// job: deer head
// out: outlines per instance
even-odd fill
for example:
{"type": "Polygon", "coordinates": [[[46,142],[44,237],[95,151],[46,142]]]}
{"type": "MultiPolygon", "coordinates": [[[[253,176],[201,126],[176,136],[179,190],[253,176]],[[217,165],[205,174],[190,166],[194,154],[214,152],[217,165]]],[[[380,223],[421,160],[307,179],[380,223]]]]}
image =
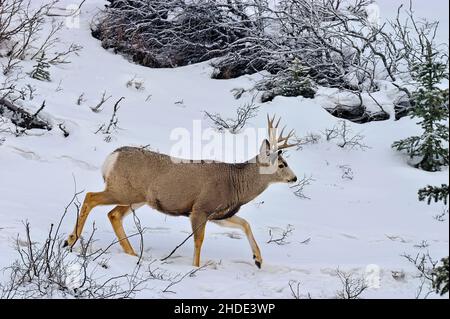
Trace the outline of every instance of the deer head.
{"type": "Polygon", "coordinates": [[[296,182],[297,178],[294,172],[289,167],[287,162],[283,157],[283,150],[290,148],[295,147],[299,144],[290,141],[295,135],[295,131],[291,130],[286,136],[283,136],[286,129],[286,125],[281,131],[280,135],[278,137],[278,131],[281,120],[281,118],[279,118],[275,125],[276,115],[272,119],[267,115],[268,125],[268,134],[269,138],[263,141],[260,150],[260,152],[257,158],[257,162],[260,167],[260,174],[268,174],[272,176],[275,182],[290,183],[296,182]]]}

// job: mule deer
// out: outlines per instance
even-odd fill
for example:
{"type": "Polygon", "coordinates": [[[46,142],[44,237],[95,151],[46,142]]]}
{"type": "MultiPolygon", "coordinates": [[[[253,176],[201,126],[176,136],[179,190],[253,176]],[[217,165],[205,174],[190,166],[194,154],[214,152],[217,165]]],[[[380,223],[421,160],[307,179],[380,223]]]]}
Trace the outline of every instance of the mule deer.
{"type": "Polygon", "coordinates": [[[108,156],[103,167],[103,175],[106,186],[103,192],[87,193],[73,232],[68,238],[64,245],[72,247],[80,237],[88,215],[93,208],[100,205],[117,205],[108,215],[116,235],[125,253],[132,255],[136,255],[125,233],[122,222],[124,217],[143,205],[147,205],[163,213],[175,216],[185,216],[190,218],[194,239],[195,247],[193,265],[198,267],[200,263],[200,251],[204,238],[206,222],[211,221],[222,226],[241,229],[246,235],[250,244],[256,265],[260,268],[262,264],[261,253],[247,221],[235,215],[242,206],[256,198],[272,183],[289,183],[296,182],[297,178],[282,156],[282,150],[297,145],[289,143],[295,131],[292,131],[283,138],[284,128],[278,138],[277,131],[281,118],[274,126],[275,118],[268,118],[268,128],[269,138],[262,143],[259,155],[247,162],[238,164],[230,164],[217,162],[209,163],[199,163],[175,161],[169,156],[134,147],[124,147],[118,149],[108,156]]]}

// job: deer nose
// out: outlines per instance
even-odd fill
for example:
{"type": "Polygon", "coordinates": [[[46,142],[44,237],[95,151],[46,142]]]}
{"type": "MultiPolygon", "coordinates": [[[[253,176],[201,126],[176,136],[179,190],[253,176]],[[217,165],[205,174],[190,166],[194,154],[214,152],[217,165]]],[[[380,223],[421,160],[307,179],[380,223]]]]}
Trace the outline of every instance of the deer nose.
{"type": "Polygon", "coordinates": [[[290,182],[294,183],[298,181],[298,178],[296,177],[294,178],[290,181],[290,182]]]}

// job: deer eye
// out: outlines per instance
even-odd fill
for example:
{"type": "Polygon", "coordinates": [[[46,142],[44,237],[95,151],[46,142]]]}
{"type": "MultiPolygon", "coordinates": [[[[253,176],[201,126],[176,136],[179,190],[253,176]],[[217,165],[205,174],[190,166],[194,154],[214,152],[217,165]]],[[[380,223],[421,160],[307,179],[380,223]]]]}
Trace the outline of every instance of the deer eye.
{"type": "Polygon", "coordinates": [[[280,169],[285,167],[284,164],[280,164],[279,167],[280,169]]]}

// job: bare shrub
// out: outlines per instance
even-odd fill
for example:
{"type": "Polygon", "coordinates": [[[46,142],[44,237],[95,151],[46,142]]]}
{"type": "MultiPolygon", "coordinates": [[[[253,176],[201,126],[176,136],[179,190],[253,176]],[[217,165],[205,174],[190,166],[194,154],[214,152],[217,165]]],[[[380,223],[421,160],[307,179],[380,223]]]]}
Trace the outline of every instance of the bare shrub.
{"type": "MultiPolygon", "coordinates": [[[[106,91],[104,91],[99,102],[98,102],[96,106],[90,108],[94,113],[98,113],[102,111],[102,106],[113,96],[109,95],[108,97],[106,91]]],[[[84,93],[82,96],[80,96],[79,100],[78,100],[81,105],[83,98],[84,93]]]]}
{"type": "Polygon", "coordinates": [[[15,242],[15,247],[18,257],[11,266],[5,269],[9,275],[9,280],[5,283],[0,285],[0,298],[5,299],[55,298],[68,297],[83,299],[105,299],[130,298],[145,287],[146,282],[153,278],[144,272],[140,264],[129,274],[106,279],[96,278],[97,264],[95,260],[104,254],[104,251],[91,252],[95,229],[95,224],[87,240],[82,240],[80,251],[77,255],[62,247],[63,239],[60,233],[62,222],[69,211],[74,210],[78,217],[80,205],[78,198],[79,193],[76,192],[64,211],[62,217],[57,225],[51,224],[46,240],[42,243],[33,240],[31,227],[28,222],[24,223],[25,231],[25,238],[23,239],[18,236],[15,242]]]}
{"type": "MultiPolygon", "coordinates": [[[[0,117],[0,135],[3,134],[7,134],[11,133],[10,127],[9,129],[7,126],[7,122],[5,118],[0,117]]],[[[2,136],[0,136],[0,147],[6,140],[6,138],[2,136]]]]}
{"type": "Polygon", "coordinates": [[[327,129],[322,133],[325,137],[327,141],[338,140],[337,145],[342,148],[354,149],[358,148],[362,150],[369,148],[363,141],[365,137],[359,133],[355,134],[349,126],[347,121],[341,120],[332,129],[327,129]]]}
{"type": "Polygon", "coordinates": [[[291,225],[287,225],[286,229],[283,229],[279,235],[280,236],[275,237],[275,236],[272,229],[269,229],[269,235],[270,237],[266,244],[269,244],[273,243],[280,246],[281,246],[289,244],[289,242],[287,240],[288,237],[291,236],[293,231],[295,230],[293,226],[291,225]]]}
{"type": "Polygon", "coordinates": [[[7,281],[0,284],[0,299],[66,298],[87,299],[127,299],[132,298],[147,288],[148,283],[154,280],[168,283],[166,287],[160,291],[166,293],[174,293],[173,288],[187,278],[194,276],[209,265],[194,269],[184,274],[180,273],[171,273],[166,270],[154,266],[156,260],[152,260],[147,264],[143,263],[143,234],[146,229],[142,227],[138,218],[134,216],[137,232],[127,237],[141,236],[141,248],[137,265],[125,274],[112,277],[98,273],[99,267],[103,269],[109,269],[109,263],[105,257],[111,247],[119,243],[117,239],[104,249],[94,249],[95,235],[96,229],[94,224],[90,233],[87,237],[80,238],[80,247],[76,253],[70,249],[63,248],[64,234],[60,233],[63,221],[68,214],[79,216],[81,203],[78,198],[81,192],[76,192],[65,208],[61,218],[57,224],[52,224],[43,243],[33,239],[31,226],[28,222],[24,222],[25,238],[17,236],[14,247],[18,258],[8,267],[4,270],[7,274],[7,281]]]}
{"type": "Polygon", "coordinates": [[[414,266],[417,272],[415,276],[418,279],[420,283],[415,295],[416,299],[426,299],[435,292],[436,282],[436,273],[439,261],[434,260],[428,252],[426,253],[419,253],[414,256],[407,254],[402,255],[410,264],[414,266]]]}
{"type": "Polygon", "coordinates": [[[338,269],[336,273],[341,282],[342,287],[337,293],[337,299],[360,299],[360,297],[368,288],[364,276],[355,275],[354,273],[347,273],[342,271],[338,269]]]}
{"type": "Polygon", "coordinates": [[[341,177],[342,179],[353,180],[354,178],[354,173],[352,169],[352,168],[347,165],[340,165],[339,168],[340,168],[342,172],[342,176],[341,177]]]}
{"type": "Polygon", "coordinates": [[[441,222],[445,222],[447,219],[448,214],[449,216],[449,210],[448,206],[444,207],[443,207],[441,212],[435,215],[434,218],[437,221],[441,222]]]}
{"type": "Polygon", "coordinates": [[[86,101],[85,97],[85,93],[81,93],[76,102],[77,105],[80,106],[86,101]]]}
{"type": "Polygon", "coordinates": [[[145,80],[138,79],[135,75],[133,78],[128,81],[127,80],[126,87],[128,88],[132,88],[138,91],[142,91],[145,90],[144,81],[145,80]]]}
{"type": "Polygon", "coordinates": [[[66,138],[70,136],[70,133],[64,124],[65,123],[60,123],[59,122],[58,127],[63,134],[64,137],[66,138]]]}
{"type": "Polygon", "coordinates": [[[295,299],[301,299],[300,293],[300,289],[301,283],[296,281],[292,281],[292,279],[289,283],[289,285],[292,297],[295,299]]]}
{"type": "Polygon", "coordinates": [[[226,130],[233,134],[239,133],[246,125],[249,120],[257,116],[260,106],[254,104],[253,100],[252,102],[244,104],[244,105],[237,108],[236,113],[236,118],[228,118],[224,119],[220,114],[212,114],[208,112],[204,112],[206,118],[210,119],[217,130],[221,131],[226,130]]]}
{"type": "Polygon", "coordinates": [[[93,35],[101,40],[103,48],[113,48],[117,51],[130,56],[134,61],[146,66],[155,67],[175,67],[203,61],[220,56],[231,50],[230,44],[235,43],[241,47],[245,47],[245,42],[238,44],[240,39],[250,36],[248,32],[254,28],[252,18],[243,10],[250,6],[249,1],[190,1],[172,0],[168,1],[160,0],[132,1],[124,0],[109,0],[110,3],[93,24],[93,35]]]}
{"type": "Polygon", "coordinates": [[[36,61],[36,65],[30,74],[34,79],[49,81],[50,77],[49,68],[53,65],[68,63],[67,59],[71,54],[75,54],[82,48],[72,43],[67,49],[57,49],[59,31],[63,28],[63,22],[54,21],[49,24],[48,17],[60,0],[51,0],[37,6],[30,0],[2,0],[0,7],[0,61],[2,69],[0,88],[0,116],[11,120],[17,127],[15,135],[21,135],[32,129],[42,129],[51,130],[51,126],[48,122],[38,116],[42,109],[38,108],[37,112],[28,111],[24,101],[33,100],[36,89],[29,84],[23,86],[19,83],[27,76],[23,72],[23,60],[36,61]],[[50,25],[50,28],[45,27],[50,25]]]}
{"type": "Polygon", "coordinates": [[[318,144],[321,140],[322,136],[318,134],[310,133],[305,136],[301,137],[296,137],[296,144],[298,145],[297,150],[299,150],[303,149],[304,146],[314,144],[318,144]]]}
{"type": "Polygon", "coordinates": [[[177,275],[171,279],[170,278],[170,283],[161,291],[164,293],[170,293],[175,294],[175,292],[171,289],[175,286],[182,282],[182,281],[188,277],[195,277],[197,273],[204,270],[209,266],[210,266],[210,263],[206,263],[208,264],[202,265],[202,266],[192,270],[182,275],[180,274],[177,275]]]}
{"type": "Polygon", "coordinates": [[[64,26],[64,22],[56,21],[52,22],[51,27],[47,32],[44,26],[46,19],[59,2],[59,0],[52,0],[45,3],[38,7],[31,5],[31,0],[5,0],[1,2],[0,11],[0,42],[3,46],[3,49],[7,48],[7,61],[3,66],[3,74],[6,75],[19,68],[20,61],[26,59],[35,60],[43,55],[47,55],[47,62],[52,65],[64,63],[68,63],[67,58],[71,55],[80,51],[81,47],[73,43],[67,48],[61,51],[54,48],[59,41],[57,35],[64,26]]]}
{"type": "MultiPolygon", "coordinates": [[[[32,9],[31,2],[30,0],[5,0],[1,2],[0,11],[0,43],[9,45],[9,53],[8,51],[9,62],[7,66],[11,65],[13,60],[17,59],[21,60],[25,58],[37,40],[38,32],[40,30],[43,23],[43,19],[48,12],[58,1],[54,0],[36,9],[32,9]]],[[[10,68],[4,68],[3,73],[6,74],[13,69],[10,68]]],[[[35,51],[34,54],[39,53],[35,51]]]]}
{"type": "Polygon", "coordinates": [[[95,133],[96,135],[100,132],[105,135],[105,139],[103,139],[107,142],[110,142],[112,138],[112,134],[117,130],[117,125],[119,121],[117,113],[119,111],[120,107],[120,102],[126,98],[122,97],[113,105],[113,110],[109,123],[102,124],[99,128],[95,133]]]}
{"type": "Polygon", "coordinates": [[[309,197],[305,195],[304,191],[306,187],[310,185],[315,181],[312,176],[306,177],[308,176],[304,176],[301,180],[294,185],[290,187],[293,191],[294,195],[301,199],[310,199],[309,197]]]}
{"type": "MultiPolygon", "coordinates": [[[[437,24],[417,21],[411,9],[399,8],[397,17],[382,24],[368,14],[368,7],[373,4],[373,0],[344,1],[340,0],[283,0],[273,4],[266,0],[196,0],[192,1],[174,0],[169,1],[155,0],[132,1],[126,0],[109,0],[109,4],[93,25],[93,35],[102,40],[102,45],[129,56],[138,63],[152,67],[174,67],[209,60],[214,67],[213,78],[227,79],[262,71],[270,73],[255,88],[264,91],[262,101],[270,101],[277,95],[314,97],[316,85],[336,88],[358,97],[359,102],[354,105],[336,105],[327,111],[338,117],[346,118],[359,123],[388,119],[389,115],[371,93],[378,91],[380,81],[388,81],[399,89],[393,103],[411,105],[408,84],[411,58],[420,52],[421,45],[415,39],[416,34],[432,33],[437,24]],[[362,97],[371,99],[381,109],[377,112],[370,109],[362,97]]],[[[398,111],[404,116],[408,107],[401,107],[398,111]]],[[[238,97],[242,95],[242,91],[236,93],[238,97]]]]}

